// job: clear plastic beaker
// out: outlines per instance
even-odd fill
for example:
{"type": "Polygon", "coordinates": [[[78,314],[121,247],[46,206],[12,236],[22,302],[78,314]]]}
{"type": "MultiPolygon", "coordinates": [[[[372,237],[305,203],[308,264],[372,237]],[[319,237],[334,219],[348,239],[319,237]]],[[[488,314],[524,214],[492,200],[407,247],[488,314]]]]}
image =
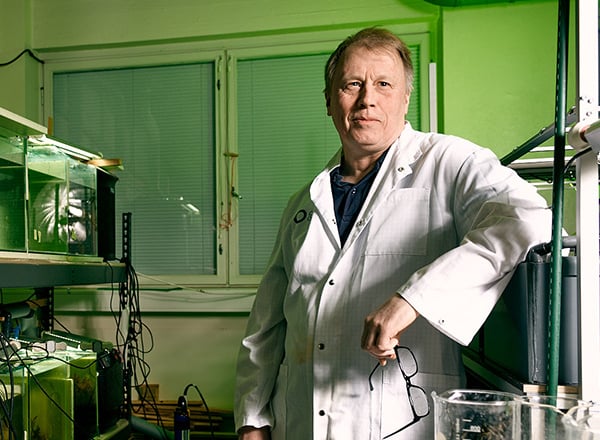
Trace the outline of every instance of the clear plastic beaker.
{"type": "Polygon", "coordinates": [[[566,433],[565,440],[600,440],[600,404],[583,403],[568,410],[562,420],[566,433]]]}
{"type": "Polygon", "coordinates": [[[520,414],[520,440],[564,440],[566,436],[565,428],[562,421],[565,412],[581,403],[579,399],[573,397],[559,396],[530,395],[517,397],[521,403],[520,414]]]}
{"type": "Polygon", "coordinates": [[[466,390],[457,389],[447,391],[439,395],[432,393],[434,404],[434,420],[435,440],[519,440],[520,408],[520,403],[517,395],[509,393],[483,390],[466,390]]]}

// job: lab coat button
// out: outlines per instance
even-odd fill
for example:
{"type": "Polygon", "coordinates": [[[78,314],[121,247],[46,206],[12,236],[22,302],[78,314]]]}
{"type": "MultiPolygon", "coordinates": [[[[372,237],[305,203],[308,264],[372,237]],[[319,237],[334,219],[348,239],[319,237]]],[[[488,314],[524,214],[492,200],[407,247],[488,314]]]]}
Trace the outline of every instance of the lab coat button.
{"type": "Polygon", "coordinates": [[[441,319],[437,322],[441,325],[444,325],[445,321],[444,319],[441,319]]]}
{"type": "Polygon", "coordinates": [[[323,350],[325,347],[326,346],[322,343],[319,343],[317,347],[318,347],[319,350],[323,350]]]}
{"type": "Polygon", "coordinates": [[[330,279],[328,283],[330,285],[334,285],[335,283],[333,279],[330,279]]]}
{"type": "Polygon", "coordinates": [[[325,415],[325,411],[324,410],[320,410],[318,414],[321,416],[324,416],[325,415]]]}

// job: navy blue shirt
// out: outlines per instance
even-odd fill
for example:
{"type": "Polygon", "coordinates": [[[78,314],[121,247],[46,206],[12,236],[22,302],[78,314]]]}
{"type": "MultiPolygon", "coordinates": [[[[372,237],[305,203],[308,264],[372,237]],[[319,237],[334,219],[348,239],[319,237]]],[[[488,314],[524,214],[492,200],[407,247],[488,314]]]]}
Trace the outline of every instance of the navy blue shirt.
{"type": "Polygon", "coordinates": [[[389,149],[379,157],[372,170],[356,184],[342,181],[342,176],[339,171],[341,167],[337,167],[331,171],[330,175],[336,220],[342,246],[343,246],[363,204],[368,194],[374,180],[389,149]]]}

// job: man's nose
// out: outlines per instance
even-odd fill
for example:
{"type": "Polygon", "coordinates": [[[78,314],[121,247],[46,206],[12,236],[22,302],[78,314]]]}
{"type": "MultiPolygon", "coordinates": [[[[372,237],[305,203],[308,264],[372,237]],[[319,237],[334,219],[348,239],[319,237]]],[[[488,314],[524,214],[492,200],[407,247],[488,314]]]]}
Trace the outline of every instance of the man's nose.
{"type": "Polygon", "coordinates": [[[375,104],[375,90],[373,85],[367,84],[365,83],[362,87],[360,91],[359,98],[359,105],[366,107],[371,106],[375,104]]]}

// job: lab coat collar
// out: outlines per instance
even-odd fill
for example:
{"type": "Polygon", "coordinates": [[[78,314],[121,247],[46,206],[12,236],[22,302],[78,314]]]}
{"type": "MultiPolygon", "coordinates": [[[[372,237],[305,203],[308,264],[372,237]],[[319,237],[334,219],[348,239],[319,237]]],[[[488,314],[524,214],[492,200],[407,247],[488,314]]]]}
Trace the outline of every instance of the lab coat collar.
{"type": "MultiPolygon", "coordinates": [[[[417,132],[412,127],[410,122],[406,121],[404,128],[400,135],[390,147],[389,151],[382,168],[389,166],[389,162],[399,166],[401,165],[410,170],[410,165],[416,161],[421,155],[420,143],[415,142],[417,132]]],[[[342,155],[342,148],[340,148],[328,162],[323,172],[328,174],[335,168],[340,166],[342,155]]]]}
{"type": "MultiPolygon", "coordinates": [[[[421,156],[420,142],[415,142],[417,132],[413,130],[409,122],[407,122],[400,136],[391,146],[359,214],[346,243],[348,247],[359,233],[361,228],[369,221],[376,206],[398,185],[399,181],[412,173],[411,165],[421,156]]],[[[328,163],[325,169],[315,178],[310,187],[310,196],[317,210],[333,237],[337,237],[337,245],[340,246],[339,235],[337,231],[329,172],[339,166],[342,154],[341,147],[328,163]]]]}
{"type": "Polygon", "coordinates": [[[421,143],[416,141],[418,132],[414,130],[409,122],[407,121],[404,128],[399,137],[393,145],[390,152],[392,157],[389,162],[394,164],[395,168],[402,166],[407,170],[411,170],[411,166],[422,154],[421,143]]]}

